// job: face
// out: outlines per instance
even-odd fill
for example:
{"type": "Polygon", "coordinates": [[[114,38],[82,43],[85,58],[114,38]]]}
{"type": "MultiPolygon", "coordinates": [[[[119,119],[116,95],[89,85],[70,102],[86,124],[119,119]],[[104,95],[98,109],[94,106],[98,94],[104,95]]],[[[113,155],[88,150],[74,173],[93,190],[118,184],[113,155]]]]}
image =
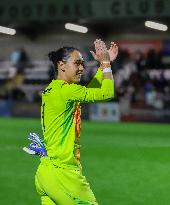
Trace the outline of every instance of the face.
{"type": "Polygon", "coordinates": [[[83,65],[84,61],[83,58],[80,52],[75,50],[76,51],[73,51],[70,55],[69,59],[65,62],[64,61],[65,77],[66,82],[71,83],[76,83],[80,82],[81,76],[83,74],[84,68],[84,63],[83,65]]]}

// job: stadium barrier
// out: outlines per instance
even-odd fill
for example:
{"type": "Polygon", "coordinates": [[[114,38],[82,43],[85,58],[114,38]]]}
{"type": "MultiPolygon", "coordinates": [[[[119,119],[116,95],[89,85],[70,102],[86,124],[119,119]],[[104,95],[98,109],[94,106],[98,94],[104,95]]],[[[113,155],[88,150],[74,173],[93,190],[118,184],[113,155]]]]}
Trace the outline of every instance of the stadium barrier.
{"type": "Polygon", "coordinates": [[[98,103],[90,104],[90,106],[89,119],[93,121],[106,121],[119,122],[120,120],[120,107],[118,103],[108,102],[106,103],[98,103]]]}

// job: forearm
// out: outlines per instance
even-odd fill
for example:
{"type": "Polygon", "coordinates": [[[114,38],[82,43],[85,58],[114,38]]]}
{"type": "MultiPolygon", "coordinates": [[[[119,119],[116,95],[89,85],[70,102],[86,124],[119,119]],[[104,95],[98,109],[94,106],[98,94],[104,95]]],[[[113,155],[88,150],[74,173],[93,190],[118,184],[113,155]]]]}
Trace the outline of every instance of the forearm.
{"type": "Polygon", "coordinates": [[[86,87],[89,88],[100,88],[103,80],[103,73],[100,67],[99,67],[95,75],[87,85],[86,87]]]}
{"type": "Polygon", "coordinates": [[[101,69],[103,73],[103,79],[109,79],[113,80],[113,74],[112,73],[110,61],[102,61],[100,64],[101,69]]]}
{"type": "Polygon", "coordinates": [[[113,76],[112,72],[105,72],[104,74],[101,67],[99,67],[96,74],[95,75],[86,87],[89,88],[100,88],[102,84],[102,81],[105,79],[109,79],[113,80],[113,76]]]}
{"type": "Polygon", "coordinates": [[[97,88],[100,88],[96,90],[92,89],[88,91],[90,91],[86,96],[85,100],[86,102],[90,102],[92,98],[92,102],[99,101],[105,101],[110,99],[114,97],[114,81],[112,72],[110,64],[110,62],[106,64],[108,65],[101,65],[101,69],[100,67],[102,73],[103,79],[100,87],[97,88]]]}
{"type": "Polygon", "coordinates": [[[103,74],[103,79],[109,79],[113,80],[113,76],[112,72],[107,72],[103,74]]]}
{"type": "Polygon", "coordinates": [[[114,81],[115,80],[111,79],[111,76],[106,74],[106,78],[104,79],[103,80],[100,88],[87,88],[86,92],[85,97],[83,100],[83,102],[91,102],[104,101],[108,101],[108,100],[113,98],[114,96],[114,81]]]}

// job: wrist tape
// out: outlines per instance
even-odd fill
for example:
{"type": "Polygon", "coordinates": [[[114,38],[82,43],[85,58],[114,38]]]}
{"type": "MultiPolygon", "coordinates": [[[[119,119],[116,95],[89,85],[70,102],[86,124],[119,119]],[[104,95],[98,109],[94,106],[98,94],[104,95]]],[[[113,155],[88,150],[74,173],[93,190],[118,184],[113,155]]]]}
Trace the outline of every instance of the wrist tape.
{"type": "Polygon", "coordinates": [[[112,72],[111,67],[106,67],[108,68],[105,68],[101,71],[104,73],[112,72]]]}

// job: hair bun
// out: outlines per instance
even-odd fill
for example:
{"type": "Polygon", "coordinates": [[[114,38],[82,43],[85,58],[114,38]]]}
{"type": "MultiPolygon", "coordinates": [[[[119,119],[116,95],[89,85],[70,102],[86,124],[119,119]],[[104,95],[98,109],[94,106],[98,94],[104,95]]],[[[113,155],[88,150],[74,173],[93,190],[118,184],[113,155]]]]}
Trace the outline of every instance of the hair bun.
{"type": "Polygon", "coordinates": [[[49,60],[53,62],[54,62],[55,56],[56,56],[56,52],[54,51],[50,51],[52,52],[48,53],[49,60]]]}

